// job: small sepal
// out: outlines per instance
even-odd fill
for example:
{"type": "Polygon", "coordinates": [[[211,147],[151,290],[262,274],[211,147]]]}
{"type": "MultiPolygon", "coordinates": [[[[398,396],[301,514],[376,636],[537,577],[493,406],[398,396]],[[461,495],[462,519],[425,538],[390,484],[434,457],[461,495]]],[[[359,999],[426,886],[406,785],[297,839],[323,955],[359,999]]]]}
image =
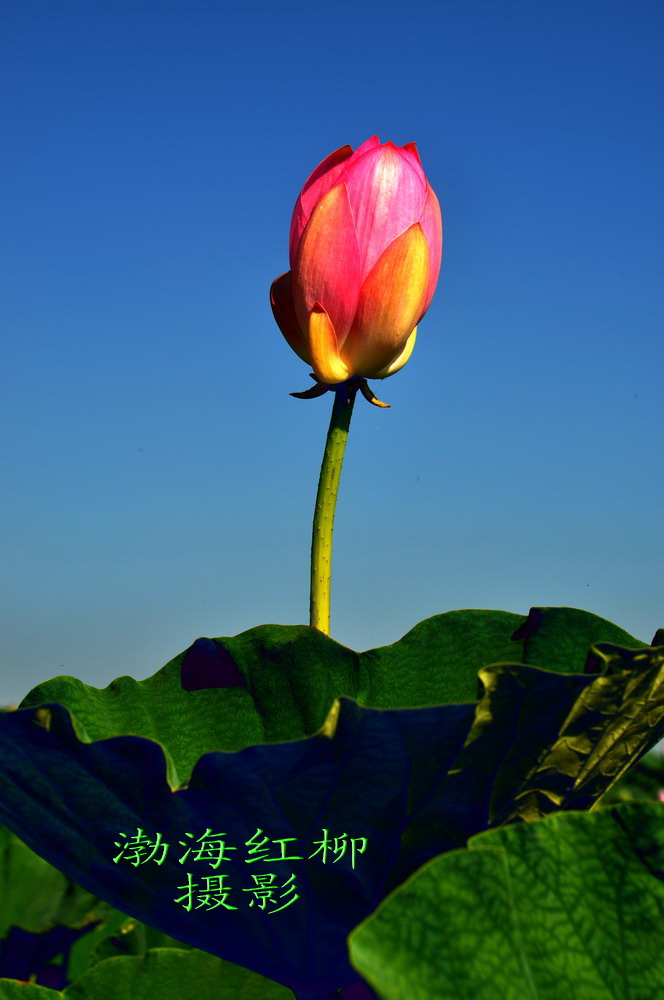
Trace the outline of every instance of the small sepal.
{"type": "Polygon", "coordinates": [[[326,384],[319,381],[313,373],[310,373],[310,377],[314,379],[316,383],[312,388],[301,392],[292,392],[290,395],[297,398],[306,399],[314,398],[323,395],[330,387],[326,384]]]}
{"type": "Polygon", "coordinates": [[[336,391],[343,386],[345,386],[348,400],[350,400],[350,396],[359,390],[367,401],[381,408],[389,408],[391,404],[388,404],[381,401],[374,395],[365,378],[355,377],[349,379],[342,383],[330,384],[319,381],[314,373],[310,373],[310,377],[317,383],[311,388],[301,392],[291,392],[290,395],[296,398],[305,399],[309,399],[318,397],[329,391],[336,391]]]}
{"type": "Polygon", "coordinates": [[[384,408],[388,408],[392,405],[381,401],[374,395],[367,382],[364,378],[360,385],[360,391],[366,400],[376,406],[384,408]]]}

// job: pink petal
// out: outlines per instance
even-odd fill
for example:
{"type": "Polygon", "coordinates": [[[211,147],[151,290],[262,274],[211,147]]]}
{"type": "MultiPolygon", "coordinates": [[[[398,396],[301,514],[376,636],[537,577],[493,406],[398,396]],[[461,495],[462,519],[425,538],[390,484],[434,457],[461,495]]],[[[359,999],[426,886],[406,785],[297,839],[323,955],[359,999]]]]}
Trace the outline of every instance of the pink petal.
{"type": "Polygon", "coordinates": [[[339,184],[328,192],[316,206],[302,235],[293,271],[293,300],[300,328],[306,331],[310,314],[317,301],[326,310],[334,327],[339,347],[344,343],[354,318],[361,288],[358,246],[345,184],[339,184]]]}
{"type": "Polygon", "coordinates": [[[299,196],[292,216],[289,243],[290,262],[293,267],[300,238],[313,209],[319,200],[337,183],[337,179],[345,164],[353,154],[351,145],[345,145],[328,155],[316,168],[308,178],[299,196]]]}
{"type": "Polygon", "coordinates": [[[354,157],[356,158],[366,152],[368,150],[380,146],[380,141],[378,137],[374,135],[363,143],[355,150],[354,157]]]}
{"type": "Polygon", "coordinates": [[[419,221],[425,236],[429,250],[430,268],[430,276],[427,294],[422,314],[426,312],[431,302],[438,280],[441,265],[443,236],[441,211],[438,200],[432,188],[427,181],[427,192],[424,207],[419,221]]]}
{"type": "Polygon", "coordinates": [[[426,194],[426,184],[423,173],[396,149],[392,143],[383,146],[370,148],[363,154],[349,163],[343,175],[343,180],[347,188],[360,251],[360,263],[362,280],[366,277],[380,256],[393,240],[419,220],[423,210],[426,194]]]}
{"type": "Polygon", "coordinates": [[[423,171],[421,162],[415,142],[411,142],[400,148],[402,153],[409,156],[415,163],[418,168],[423,171]]]}

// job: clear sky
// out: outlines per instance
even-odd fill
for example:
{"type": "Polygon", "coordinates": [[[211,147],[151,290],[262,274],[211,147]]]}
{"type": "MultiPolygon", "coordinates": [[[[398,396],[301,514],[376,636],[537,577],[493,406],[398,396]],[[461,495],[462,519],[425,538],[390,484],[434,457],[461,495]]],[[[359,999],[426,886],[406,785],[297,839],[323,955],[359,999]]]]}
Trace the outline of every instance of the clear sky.
{"type": "Polygon", "coordinates": [[[2,281],[2,448],[0,704],[20,700],[35,683],[65,672],[102,687],[122,673],[146,678],[200,635],[233,635],[259,623],[307,623],[310,520],[332,396],[301,402],[288,394],[309,387],[308,369],[287,346],[271,316],[267,290],[287,266],[288,227],[295,198],[310,171],[334,148],[376,135],[401,145],[413,139],[442,206],[445,236],[441,281],[408,366],[373,389],[393,407],[380,411],[358,398],[346,456],[335,530],[332,637],[357,649],[392,643],[424,617],[460,607],[497,608],[525,614],[534,605],[575,605],[612,620],[647,642],[664,622],[663,278],[663,5],[661,0],[342,0],[333,4],[204,0],[23,0],[0,3],[2,281]]]}

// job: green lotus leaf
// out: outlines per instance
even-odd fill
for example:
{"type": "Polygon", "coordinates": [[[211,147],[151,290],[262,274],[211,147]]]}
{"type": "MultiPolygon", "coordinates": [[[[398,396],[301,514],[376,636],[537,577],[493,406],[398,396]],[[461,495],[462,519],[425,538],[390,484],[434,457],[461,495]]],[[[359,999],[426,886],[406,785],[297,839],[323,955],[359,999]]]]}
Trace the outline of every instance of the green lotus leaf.
{"type": "Polygon", "coordinates": [[[500,611],[464,610],[437,615],[420,623],[395,644],[357,654],[314,629],[303,626],[261,625],[233,638],[201,639],[144,682],[121,676],[102,691],[71,677],[59,677],[35,687],[21,704],[22,708],[57,702],[71,709],[78,737],[88,741],[129,734],[150,737],[166,748],[170,783],[175,787],[184,782],[202,753],[214,750],[233,751],[255,744],[300,739],[316,732],[323,724],[334,698],[345,695],[368,707],[389,709],[472,702],[478,697],[477,670],[498,662],[524,663],[581,674],[591,643],[608,642],[635,649],[643,644],[606,620],[574,608],[533,609],[528,617],[500,611]]]}
{"type": "Polygon", "coordinates": [[[269,1000],[294,1000],[290,990],[268,979],[201,951],[170,948],[151,949],[145,956],[120,956],[101,961],[62,991],[49,989],[38,985],[0,979],[0,1000],[156,1000],[269,1000]]]}
{"type": "Polygon", "coordinates": [[[345,937],[394,889],[439,854],[463,847],[469,838],[493,825],[521,818],[534,819],[563,808],[592,807],[632,762],[664,734],[664,648],[626,649],[600,643],[591,655],[606,665],[603,673],[565,675],[515,663],[480,669],[483,692],[479,703],[397,710],[366,709],[346,697],[336,702],[319,734],[303,740],[254,746],[232,753],[210,752],[198,760],[187,786],[175,790],[168,784],[164,750],[155,741],[129,735],[90,743],[79,740],[68,711],[57,704],[0,715],[0,818],[35,850],[84,887],[129,914],[177,938],[278,981],[301,996],[316,1000],[352,983],[357,974],[348,963],[345,937]],[[220,884],[211,909],[205,898],[210,859],[193,857],[193,868],[182,867],[195,842],[212,834],[231,844],[222,868],[229,896],[220,884]],[[269,861],[270,905],[261,906],[253,873],[269,861]],[[156,859],[139,854],[126,864],[123,849],[137,835],[139,846],[153,846],[156,859]],[[257,839],[270,845],[256,870],[249,848],[257,839]],[[159,834],[174,850],[159,861],[159,834]],[[367,840],[353,864],[350,845],[367,840]],[[324,839],[330,840],[330,858],[319,857],[324,839]]]}
{"type": "Polygon", "coordinates": [[[350,961],[386,1000],[532,1000],[659,1000],[664,994],[664,805],[656,803],[635,802],[587,813],[560,813],[536,823],[519,823],[472,837],[466,850],[454,851],[430,862],[391,895],[349,938],[350,961]]]}
{"type": "MultiPolygon", "coordinates": [[[[531,608],[527,618],[513,634],[512,641],[521,641],[523,648],[522,655],[518,662],[544,667],[549,670],[568,673],[583,672],[589,669],[587,662],[588,650],[597,643],[608,643],[625,648],[633,649],[645,647],[647,644],[635,639],[620,627],[593,614],[580,609],[562,607],[536,608],[531,608]]],[[[652,645],[658,644],[654,639],[652,645]]]]}
{"type": "Polygon", "coordinates": [[[664,754],[661,748],[654,748],[646,754],[633,766],[629,769],[603,799],[601,803],[602,807],[635,800],[659,801],[659,795],[664,787],[664,754]]]}
{"type": "Polygon", "coordinates": [[[0,884],[2,888],[2,905],[0,909],[0,978],[36,975],[39,983],[43,975],[69,982],[81,976],[89,967],[102,959],[120,955],[145,955],[150,948],[177,947],[181,949],[187,946],[173,938],[142,923],[113,908],[77,885],[32,851],[4,826],[0,826],[0,884]],[[71,929],[81,934],[69,943],[56,936],[51,947],[52,932],[61,928],[71,929]],[[14,961],[22,971],[9,972],[14,961]],[[22,932],[17,938],[16,929],[22,932]]]}
{"type": "Polygon", "coordinates": [[[0,826],[0,884],[2,888],[2,903],[0,907],[0,939],[4,938],[11,927],[16,926],[35,934],[44,932],[55,924],[60,924],[70,928],[74,928],[103,919],[108,913],[110,907],[73,883],[58,870],[39,857],[5,827],[0,826]]]}

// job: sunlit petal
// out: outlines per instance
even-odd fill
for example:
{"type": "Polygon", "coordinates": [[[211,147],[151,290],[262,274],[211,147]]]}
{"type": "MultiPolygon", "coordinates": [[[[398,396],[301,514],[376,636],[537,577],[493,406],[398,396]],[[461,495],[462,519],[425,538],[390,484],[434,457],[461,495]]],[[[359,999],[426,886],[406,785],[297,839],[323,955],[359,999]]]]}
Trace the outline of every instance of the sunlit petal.
{"type": "Polygon", "coordinates": [[[293,271],[293,300],[300,328],[306,329],[310,312],[316,302],[322,303],[329,315],[337,335],[339,346],[343,344],[350,329],[358,305],[360,285],[359,251],[345,185],[340,184],[328,192],[315,208],[303,233],[293,271]]]}
{"type": "Polygon", "coordinates": [[[382,379],[386,378],[400,370],[408,361],[414,348],[417,334],[417,327],[415,327],[409,336],[403,349],[399,355],[387,366],[373,375],[373,378],[382,379]]]}
{"type": "Polygon", "coordinates": [[[349,370],[340,358],[337,343],[334,327],[327,312],[320,304],[316,303],[309,316],[308,331],[308,344],[311,357],[311,364],[318,381],[332,385],[349,379],[349,370]]]}
{"type": "Polygon", "coordinates": [[[426,241],[420,225],[416,223],[393,242],[381,256],[363,285],[355,322],[342,350],[342,357],[353,374],[370,377],[387,367],[401,355],[421,313],[429,285],[429,255],[426,241]]]}

